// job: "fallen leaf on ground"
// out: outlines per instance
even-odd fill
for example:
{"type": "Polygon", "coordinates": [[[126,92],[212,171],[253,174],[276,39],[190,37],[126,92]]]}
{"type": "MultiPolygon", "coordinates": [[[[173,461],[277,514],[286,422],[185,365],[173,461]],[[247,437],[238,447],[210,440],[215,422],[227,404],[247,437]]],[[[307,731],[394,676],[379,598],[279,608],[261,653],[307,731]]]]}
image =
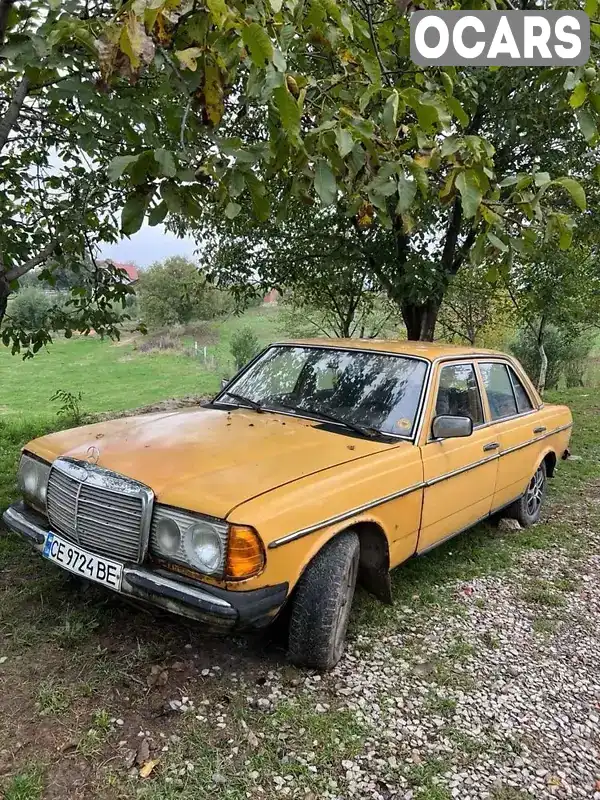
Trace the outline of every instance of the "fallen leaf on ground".
{"type": "Polygon", "coordinates": [[[146,762],[140,769],[139,774],[141,778],[145,778],[149,777],[152,772],[159,762],[159,759],[155,759],[146,762]]]}

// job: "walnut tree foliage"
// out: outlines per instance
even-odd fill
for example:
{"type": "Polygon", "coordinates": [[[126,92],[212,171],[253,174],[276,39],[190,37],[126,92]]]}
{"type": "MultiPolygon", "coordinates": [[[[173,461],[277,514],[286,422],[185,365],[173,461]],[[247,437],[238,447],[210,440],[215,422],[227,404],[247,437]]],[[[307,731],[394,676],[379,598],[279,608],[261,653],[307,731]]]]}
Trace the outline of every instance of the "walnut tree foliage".
{"type": "MultiPolygon", "coordinates": [[[[600,82],[595,70],[600,34],[597,0],[587,0],[586,9],[593,19],[591,59],[588,67],[539,70],[475,70],[416,66],[409,60],[408,43],[410,4],[403,0],[126,0],[51,0],[47,2],[0,0],[0,168],[2,172],[0,304],[14,278],[47,259],[78,259],[98,241],[137,231],[145,220],[179,228],[198,225],[210,209],[233,220],[248,206],[257,223],[283,219],[297,201],[319,210],[335,206],[367,248],[378,248],[386,236],[397,255],[392,263],[372,262],[373,272],[401,308],[411,338],[430,337],[446,284],[467,257],[493,260],[507,270],[515,253],[549,240],[564,248],[571,242],[572,212],[586,209],[585,189],[574,175],[540,169],[538,161],[512,157],[491,134],[504,126],[504,106],[516,93],[572,131],[590,154],[597,143],[600,82]]],[[[101,326],[120,283],[99,279],[98,297],[80,300],[101,326]]],[[[464,0],[453,8],[504,8],[503,1],[464,0]]],[[[423,7],[448,7],[440,0],[428,0],[423,7]]],[[[8,341],[24,342],[8,326],[8,341]]],[[[515,152],[520,154],[523,141],[515,138],[515,152]]],[[[547,7],[570,7],[569,2],[557,2],[547,7]]]]}

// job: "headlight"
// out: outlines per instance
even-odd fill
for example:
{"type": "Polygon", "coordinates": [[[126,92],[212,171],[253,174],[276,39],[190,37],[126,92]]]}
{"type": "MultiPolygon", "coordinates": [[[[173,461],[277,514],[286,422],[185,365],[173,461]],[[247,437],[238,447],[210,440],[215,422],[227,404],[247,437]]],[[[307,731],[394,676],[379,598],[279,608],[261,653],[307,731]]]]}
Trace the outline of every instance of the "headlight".
{"type": "Polygon", "coordinates": [[[258,534],[252,527],[240,525],[229,525],[225,521],[162,505],[156,505],[152,519],[150,545],[154,555],[164,559],[176,570],[176,565],[193,569],[200,573],[230,580],[243,580],[261,573],[265,563],[265,550],[258,534]]]}
{"type": "Polygon", "coordinates": [[[161,552],[168,555],[175,555],[179,551],[181,544],[181,532],[179,527],[174,520],[165,517],[158,522],[156,528],[156,539],[161,552]]]}
{"type": "Polygon", "coordinates": [[[225,557],[228,529],[227,523],[167,506],[157,505],[154,510],[151,528],[151,549],[154,554],[177,564],[192,568],[204,574],[222,577],[225,569],[225,557]]]}
{"type": "Polygon", "coordinates": [[[213,574],[219,570],[223,562],[223,543],[216,529],[210,524],[206,522],[198,522],[189,527],[185,533],[184,544],[185,551],[191,564],[196,566],[202,572],[213,574]]]}
{"type": "Polygon", "coordinates": [[[47,486],[50,469],[50,464],[29,455],[23,454],[20,462],[18,478],[19,487],[26,502],[35,508],[45,513],[46,511],[46,500],[47,486]]]}

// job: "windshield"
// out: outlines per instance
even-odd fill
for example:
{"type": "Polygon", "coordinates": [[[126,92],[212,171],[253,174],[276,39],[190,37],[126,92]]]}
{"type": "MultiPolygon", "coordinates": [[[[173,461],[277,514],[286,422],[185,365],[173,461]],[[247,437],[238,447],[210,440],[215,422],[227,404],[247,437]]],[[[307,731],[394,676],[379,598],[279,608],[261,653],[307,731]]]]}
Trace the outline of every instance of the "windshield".
{"type": "MultiPolygon", "coordinates": [[[[288,346],[278,346],[269,349],[262,358],[237,380],[231,382],[226,389],[266,407],[289,406],[316,414],[320,412],[351,424],[364,426],[395,435],[412,436],[427,367],[424,361],[374,352],[288,346]]],[[[227,403],[227,396],[225,391],[223,397],[227,403]]]]}

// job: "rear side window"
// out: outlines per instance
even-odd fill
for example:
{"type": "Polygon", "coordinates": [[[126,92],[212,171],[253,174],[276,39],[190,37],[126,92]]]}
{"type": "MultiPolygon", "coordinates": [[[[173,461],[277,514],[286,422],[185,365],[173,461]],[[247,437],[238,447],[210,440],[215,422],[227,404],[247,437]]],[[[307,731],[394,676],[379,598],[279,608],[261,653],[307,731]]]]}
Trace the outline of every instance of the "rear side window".
{"type": "Polygon", "coordinates": [[[532,410],[533,408],[530,398],[523,384],[513,369],[509,366],[510,375],[512,380],[519,413],[523,413],[532,410]]]}
{"type": "Polygon", "coordinates": [[[457,364],[443,367],[440,373],[438,393],[436,404],[436,416],[445,415],[470,417],[474,426],[483,423],[483,413],[480,395],[474,369],[471,364],[457,364]]]}
{"type": "Polygon", "coordinates": [[[518,413],[516,400],[507,366],[500,363],[480,363],[480,369],[490,408],[492,419],[496,420],[516,415],[518,413]]]}

